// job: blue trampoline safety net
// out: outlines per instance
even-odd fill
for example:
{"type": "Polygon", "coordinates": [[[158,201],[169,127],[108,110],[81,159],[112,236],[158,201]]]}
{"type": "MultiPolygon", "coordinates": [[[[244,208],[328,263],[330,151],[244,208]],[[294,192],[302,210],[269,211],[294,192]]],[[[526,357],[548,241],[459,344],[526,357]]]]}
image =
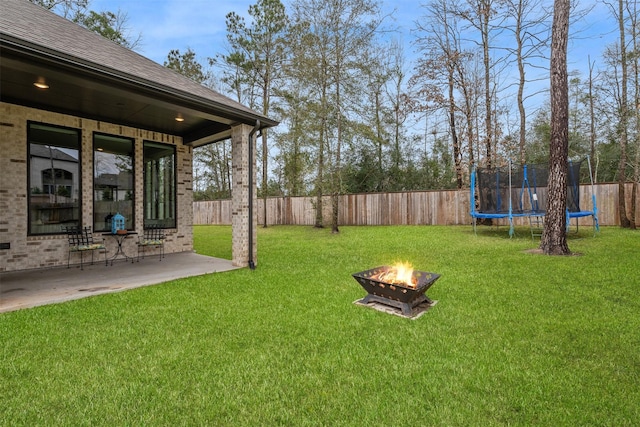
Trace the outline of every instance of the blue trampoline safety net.
{"type": "MultiPolygon", "coordinates": [[[[471,215],[474,219],[474,226],[476,218],[507,218],[531,216],[544,216],[547,210],[549,169],[549,164],[530,164],[521,166],[485,168],[477,168],[472,172],[471,181],[471,215]]],[[[590,165],[588,161],[569,161],[567,180],[567,222],[572,218],[588,216],[593,216],[597,228],[597,211],[594,197],[592,197],[592,210],[582,210],[580,204],[580,182],[587,182],[591,181],[590,170],[590,165]]]]}

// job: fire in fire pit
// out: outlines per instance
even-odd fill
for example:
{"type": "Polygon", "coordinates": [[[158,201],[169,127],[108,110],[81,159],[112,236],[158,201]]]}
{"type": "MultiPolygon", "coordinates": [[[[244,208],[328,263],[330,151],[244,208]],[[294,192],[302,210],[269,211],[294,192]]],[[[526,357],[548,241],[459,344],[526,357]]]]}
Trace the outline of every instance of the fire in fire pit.
{"type": "Polygon", "coordinates": [[[434,302],[425,295],[426,290],[439,278],[439,274],[413,270],[409,264],[397,264],[393,266],[383,266],[353,274],[353,276],[369,294],[359,302],[366,304],[373,302],[377,302],[391,307],[400,308],[405,316],[411,316],[414,308],[425,302],[431,306],[434,302]]]}
{"type": "Polygon", "coordinates": [[[414,289],[417,285],[417,278],[413,276],[413,269],[411,265],[407,263],[398,263],[391,267],[384,268],[378,273],[371,276],[371,278],[379,281],[393,285],[400,285],[409,287],[414,289]]]}

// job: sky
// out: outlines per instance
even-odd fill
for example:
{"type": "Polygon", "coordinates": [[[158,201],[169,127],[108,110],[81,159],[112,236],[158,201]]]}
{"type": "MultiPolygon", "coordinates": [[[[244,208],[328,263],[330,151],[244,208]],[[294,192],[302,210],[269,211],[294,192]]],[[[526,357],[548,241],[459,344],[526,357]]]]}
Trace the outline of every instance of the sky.
{"type": "MultiPolygon", "coordinates": [[[[142,46],[135,51],[161,64],[165,61],[170,50],[177,49],[184,53],[190,47],[196,54],[202,63],[204,59],[226,51],[226,33],[225,16],[230,12],[234,12],[244,17],[249,22],[250,17],[248,13],[249,6],[255,4],[258,0],[90,0],[90,9],[97,11],[109,10],[115,13],[118,9],[127,14],[130,35],[142,34],[142,46]]],[[[403,37],[408,36],[419,9],[417,0],[395,0],[382,2],[382,9],[387,15],[394,11],[394,19],[386,20],[389,25],[398,26],[403,37]]],[[[283,0],[283,4],[287,5],[289,1],[283,0]]]]}
{"type": "MultiPolygon", "coordinates": [[[[255,4],[258,0],[90,0],[90,9],[98,11],[108,10],[113,12],[120,10],[127,14],[129,28],[131,35],[142,34],[142,44],[136,50],[143,55],[161,64],[165,61],[170,50],[177,49],[184,53],[190,47],[201,60],[226,50],[226,33],[225,18],[226,14],[233,11],[248,19],[248,9],[250,5],[255,4]]],[[[608,9],[601,0],[581,1],[579,3],[581,7],[593,6],[593,10],[582,20],[573,25],[571,30],[580,36],[569,45],[569,63],[581,68],[582,61],[589,55],[592,59],[600,58],[604,45],[616,39],[615,24],[611,25],[608,9]]],[[[382,13],[393,15],[385,21],[388,26],[397,27],[400,40],[404,41],[405,54],[410,56],[413,50],[410,43],[413,38],[411,31],[415,26],[414,22],[423,14],[420,0],[381,0],[382,13]]],[[[283,0],[285,7],[290,1],[283,0]]]]}
{"type": "MultiPolygon", "coordinates": [[[[142,43],[135,50],[146,57],[161,64],[166,61],[168,53],[173,49],[179,49],[182,54],[190,47],[195,53],[200,64],[206,65],[206,59],[227,51],[225,16],[232,11],[244,17],[250,22],[248,11],[250,5],[257,3],[257,0],[90,0],[90,9],[97,11],[120,11],[127,14],[127,25],[131,36],[142,35],[142,43]]],[[[602,0],[579,0],[580,8],[593,8],[585,17],[572,24],[570,31],[575,37],[569,42],[568,51],[569,71],[580,70],[584,81],[588,76],[588,59],[596,62],[596,69],[606,45],[614,42],[617,36],[616,24],[610,16],[609,10],[602,0]]],[[[428,0],[380,0],[382,14],[389,15],[384,26],[397,28],[398,39],[403,42],[408,77],[413,73],[411,58],[416,56],[411,42],[415,39],[412,33],[415,23],[424,13],[421,5],[428,0]]],[[[527,101],[540,106],[546,99],[544,95],[527,101]]],[[[548,87],[548,80],[545,71],[538,71],[543,80],[538,84],[548,87]]],[[[553,5],[553,0],[544,0],[549,6],[553,5]]],[[[282,0],[286,7],[291,0],[282,0]]]]}

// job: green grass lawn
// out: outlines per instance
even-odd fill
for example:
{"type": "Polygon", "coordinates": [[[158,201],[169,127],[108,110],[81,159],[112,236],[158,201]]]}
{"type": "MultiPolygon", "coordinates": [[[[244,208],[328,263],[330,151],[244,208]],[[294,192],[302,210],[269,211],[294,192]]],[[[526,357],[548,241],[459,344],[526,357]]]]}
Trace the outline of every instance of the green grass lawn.
{"type": "MultiPolygon", "coordinates": [[[[503,425],[536,426],[632,426],[640,419],[640,232],[605,227],[594,239],[587,227],[569,238],[569,247],[580,256],[550,257],[525,252],[537,246],[528,235],[528,229],[518,229],[516,238],[509,239],[507,229],[482,228],[476,237],[470,227],[406,226],[402,227],[342,227],[340,235],[309,227],[272,227],[259,230],[258,268],[220,273],[0,315],[0,425],[68,425],[389,426],[480,426],[503,425]],[[439,303],[420,318],[409,320],[352,304],[366,294],[350,274],[397,261],[410,261],[416,269],[442,274],[427,294],[439,303]]],[[[199,253],[230,258],[231,227],[196,226],[194,243],[199,253]]]]}

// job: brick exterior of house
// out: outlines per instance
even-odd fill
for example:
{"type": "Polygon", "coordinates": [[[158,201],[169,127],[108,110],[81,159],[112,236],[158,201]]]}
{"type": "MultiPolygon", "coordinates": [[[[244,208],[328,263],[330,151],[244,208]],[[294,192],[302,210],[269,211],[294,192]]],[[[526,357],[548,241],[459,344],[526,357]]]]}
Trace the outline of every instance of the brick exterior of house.
{"type": "MultiPolygon", "coordinates": [[[[102,201],[118,201],[118,176],[109,172],[102,175],[115,175],[116,186],[94,181],[94,134],[117,137],[133,141],[133,180],[127,173],[126,201],[133,200],[133,213],[128,214],[128,229],[142,233],[144,223],[144,141],[176,146],[175,170],[177,183],[175,198],[176,227],[165,230],[165,252],[193,251],[193,149],[232,138],[233,189],[232,261],[235,266],[247,266],[250,260],[256,261],[257,247],[256,238],[257,210],[250,219],[250,208],[256,201],[256,175],[249,176],[249,137],[255,125],[262,129],[277,126],[277,122],[229,98],[43,8],[25,0],[3,0],[0,16],[0,45],[3,57],[0,63],[0,85],[2,97],[0,104],[0,272],[61,266],[67,264],[68,242],[65,234],[57,234],[57,227],[70,222],[92,227],[95,216],[105,217],[105,230],[109,215],[97,207],[94,216],[94,187],[117,189],[115,196],[103,197],[102,201]],[[30,122],[78,130],[81,140],[79,160],[65,155],[64,150],[45,156],[29,153],[28,130],[30,122]],[[32,226],[43,227],[36,232],[51,234],[29,234],[29,203],[46,194],[44,185],[56,189],[55,196],[72,198],[63,191],[74,191],[81,204],[79,219],[49,218],[42,208],[32,226]],[[54,161],[71,163],[78,173],[52,165],[54,161]],[[42,162],[48,160],[52,163],[46,184],[42,162]],[[46,82],[47,89],[44,93],[33,84],[46,82]],[[64,182],[54,181],[59,171],[64,182]],[[253,200],[249,201],[249,188],[253,188],[253,200]],[[81,194],[76,194],[79,181],[81,194]]],[[[123,248],[129,255],[138,252],[134,235],[124,240],[123,248]]],[[[57,215],[68,208],[78,217],[77,209],[60,203],[53,207],[57,215]]],[[[113,238],[106,236],[107,252],[113,254],[117,244],[113,238]]],[[[72,262],[79,262],[77,253],[72,255],[72,262]]],[[[255,167],[255,149],[252,160],[255,167]]]]}
{"type": "MultiPolygon", "coordinates": [[[[81,216],[82,224],[91,225],[93,220],[93,154],[92,137],[93,131],[135,139],[134,161],[135,203],[135,230],[143,230],[143,186],[143,141],[153,141],[176,146],[177,204],[177,228],[166,230],[165,248],[167,253],[189,251],[193,250],[192,148],[183,145],[180,137],[127,127],[5,103],[0,103],[0,208],[0,243],[8,244],[10,249],[0,249],[0,271],[7,271],[49,267],[65,265],[67,261],[68,243],[65,234],[28,236],[27,176],[28,170],[27,145],[27,121],[33,121],[79,129],[82,137],[81,156],[82,203],[81,216]]],[[[136,238],[129,237],[123,244],[126,253],[136,254],[136,238]]],[[[106,242],[109,252],[113,253],[115,245],[113,239],[107,238],[106,242]]],[[[72,262],[79,261],[79,255],[72,253],[72,262]]]]}
{"type": "MultiPolygon", "coordinates": [[[[256,172],[255,153],[253,157],[253,179],[249,180],[249,146],[248,141],[252,128],[246,125],[241,125],[233,128],[232,135],[232,159],[234,160],[232,168],[233,191],[232,198],[232,226],[233,230],[232,243],[232,261],[235,266],[247,266],[249,261],[249,233],[252,232],[252,260],[257,266],[257,209],[253,212],[252,225],[252,230],[249,229],[249,184],[254,186],[252,205],[256,206],[256,172]]],[[[252,141],[254,154],[256,140],[254,136],[252,141]]]]}

